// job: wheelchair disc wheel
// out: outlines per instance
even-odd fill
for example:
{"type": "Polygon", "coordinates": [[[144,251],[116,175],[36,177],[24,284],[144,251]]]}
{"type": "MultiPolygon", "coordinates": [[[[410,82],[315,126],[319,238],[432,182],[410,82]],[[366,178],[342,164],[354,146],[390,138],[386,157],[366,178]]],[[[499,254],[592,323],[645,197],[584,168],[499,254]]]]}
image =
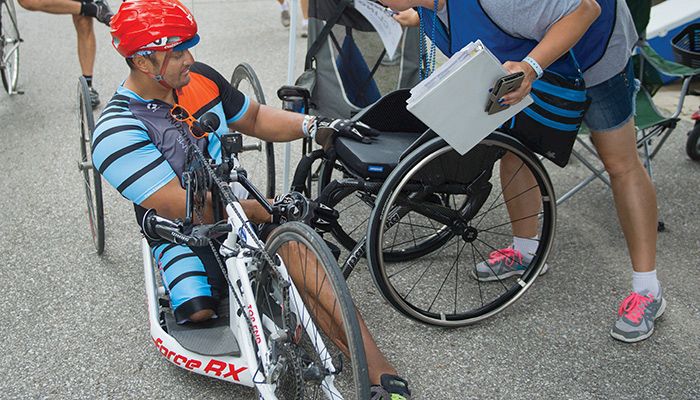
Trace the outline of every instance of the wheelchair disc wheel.
{"type": "Polygon", "coordinates": [[[275,329],[279,332],[286,332],[286,338],[275,343],[292,361],[280,366],[279,382],[288,383],[285,389],[280,383],[278,389],[283,398],[324,399],[366,399],[370,397],[367,365],[357,313],[339,268],[331,252],[317,233],[309,226],[296,222],[290,222],[282,225],[272,232],[266,242],[265,248],[275,262],[283,262],[289,275],[286,279],[280,279],[275,268],[262,268],[256,279],[256,302],[268,335],[275,329]]]}
{"type": "Polygon", "coordinates": [[[12,0],[0,1],[0,26],[1,30],[0,35],[0,63],[1,77],[4,88],[10,94],[17,93],[17,86],[19,70],[19,46],[21,41],[17,24],[16,14],[12,0]]]}
{"type": "MultiPolygon", "coordinates": [[[[339,214],[338,223],[331,229],[331,233],[342,246],[349,251],[353,250],[359,241],[363,239],[367,232],[367,226],[370,214],[376,203],[376,197],[380,186],[378,182],[375,190],[358,190],[356,182],[362,180],[341,174],[343,167],[332,161],[324,161],[320,174],[319,185],[322,189],[319,197],[323,203],[337,210],[339,214]]],[[[450,233],[444,230],[415,243],[415,246],[405,246],[396,250],[389,248],[385,249],[383,255],[384,259],[391,262],[411,260],[429,253],[442,246],[450,237],[450,233]]],[[[371,187],[371,183],[364,182],[364,188],[371,187]]]]}
{"type": "Polygon", "coordinates": [[[104,218],[101,177],[99,172],[94,167],[92,161],[92,137],[94,130],[94,118],[89,95],[89,91],[87,83],[83,77],[80,77],[78,87],[79,124],[80,136],[80,159],[78,163],[78,168],[82,174],[87,206],[87,214],[91,237],[98,255],[102,254],[104,250],[104,218]]]}
{"type": "Polygon", "coordinates": [[[700,161],[700,123],[696,122],[693,130],[688,133],[688,138],[686,144],[686,151],[688,155],[692,160],[696,161],[700,161]]]}
{"type": "Polygon", "coordinates": [[[391,174],[380,191],[368,225],[368,260],[371,274],[381,293],[398,311],[411,318],[428,324],[451,327],[471,324],[492,316],[508,307],[529,289],[543,268],[553,241],[556,221],[556,199],[547,173],[536,156],[515,139],[495,132],[462,157],[439,137],[427,142],[404,159],[391,174]],[[533,239],[536,250],[530,263],[523,262],[505,273],[497,268],[496,261],[514,266],[517,261],[507,250],[512,244],[512,224],[536,230],[537,239],[533,239]],[[400,251],[404,247],[414,247],[424,239],[449,232],[449,238],[440,247],[406,262],[393,262],[383,256],[387,250],[400,251]],[[525,207],[511,217],[508,209],[514,207],[518,199],[525,200],[525,207]],[[501,178],[500,168],[510,171],[501,178]],[[511,161],[504,164],[504,155],[511,161]]]}
{"type": "MultiPolygon", "coordinates": [[[[274,152],[273,143],[242,134],[243,146],[243,150],[237,155],[241,165],[246,171],[250,180],[263,194],[269,198],[273,198],[275,193],[275,169],[274,152]]],[[[265,104],[264,92],[256,74],[251,66],[246,63],[241,63],[234,70],[231,80],[231,85],[259,104],[265,104]]]]}

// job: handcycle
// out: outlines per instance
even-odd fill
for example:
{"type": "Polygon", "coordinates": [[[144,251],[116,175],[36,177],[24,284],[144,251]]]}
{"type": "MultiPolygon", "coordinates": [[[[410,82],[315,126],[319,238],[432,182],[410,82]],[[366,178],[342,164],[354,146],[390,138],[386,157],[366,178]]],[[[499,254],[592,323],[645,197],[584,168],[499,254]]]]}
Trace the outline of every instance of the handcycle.
{"type": "MultiPolygon", "coordinates": [[[[92,140],[95,127],[95,119],[90,101],[88,84],[84,77],[80,77],[78,82],[77,95],[80,142],[80,157],[78,161],[78,169],[82,175],[86,199],[86,211],[92,241],[98,255],[104,253],[105,239],[105,226],[101,176],[99,171],[93,168],[92,159],[92,140]]],[[[274,153],[272,144],[252,137],[244,137],[242,148],[238,155],[243,164],[258,166],[248,177],[256,186],[262,188],[266,196],[273,198],[275,183],[274,153]]],[[[264,94],[258,79],[253,69],[247,63],[242,63],[235,68],[231,80],[232,86],[236,88],[260,104],[265,104],[264,94]]]]}
{"type": "MultiPolygon", "coordinates": [[[[362,258],[367,258],[372,278],[384,298],[402,314],[421,322],[442,326],[461,326],[477,322],[503,311],[527,291],[543,269],[553,242],[556,223],[556,197],[548,175],[537,156],[517,140],[501,132],[494,132],[465,155],[461,155],[404,109],[409,90],[398,90],[387,95],[353,118],[383,132],[372,144],[366,144],[339,137],[332,151],[314,150],[302,158],[295,171],[291,189],[316,196],[318,201],[337,210],[341,216],[331,230],[332,235],[349,253],[342,266],[346,279],[362,258]],[[537,247],[532,260],[521,273],[507,277],[481,276],[490,269],[489,258],[517,262],[513,254],[507,251],[512,239],[511,224],[525,223],[537,219],[537,231],[532,233],[537,247]],[[539,202],[530,205],[530,213],[511,219],[507,211],[510,201],[530,191],[538,193],[539,202]],[[516,169],[499,174],[500,160],[507,155],[520,161],[516,169]],[[519,185],[527,171],[534,177],[534,183],[526,187],[519,185]]],[[[286,87],[278,93],[286,104],[308,103],[308,89],[286,87]]]]}
{"type": "Polygon", "coordinates": [[[19,47],[22,40],[19,33],[15,8],[13,0],[0,0],[0,77],[4,87],[8,94],[22,94],[22,92],[17,90],[18,77],[19,73],[19,47]]]}
{"type": "Polygon", "coordinates": [[[240,133],[234,132],[221,135],[222,157],[220,164],[208,159],[180,131],[192,157],[183,176],[187,197],[185,220],[166,220],[151,210],[145,214],[142,228],[147,239],[212,249],[228,283],[228,300],[217,309],[218,318],[206,323],[177,325],[167,299],[167,290],[156,272],[148,240],[142,239],[143,260],[151,336],[159,352],[172,363],[191,372],[255,388],[263,399],[349,398],[369,399],[369,384],[365,353],[357,317],[348,289],[335,260],[324,242],[312,228],[298,222],[288,222],[275,229],[263,244],[247,217],[235,193],[241,187],[271,214],[277,212],[248,178],[246,172],[235,159],[245,144],[240,133]],[[197,205],[208,190],[212,193],[216,223],[205,225],[192,222],[199,216],[197,205]],[[225,240],[217,241],[224,234],[225,240]]]}

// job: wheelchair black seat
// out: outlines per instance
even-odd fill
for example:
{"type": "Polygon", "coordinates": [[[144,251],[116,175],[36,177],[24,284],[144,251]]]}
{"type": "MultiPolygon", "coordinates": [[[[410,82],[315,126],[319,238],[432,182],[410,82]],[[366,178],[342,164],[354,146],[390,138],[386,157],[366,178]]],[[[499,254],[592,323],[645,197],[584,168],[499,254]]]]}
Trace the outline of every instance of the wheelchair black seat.
{"type": "Polygon", "coordinates": [[[386,178],[396,166],[402,153],[421,135],[421,133],[405,132],[384,132],[369,144],[362,143],[351,139],[340,137],[336,139],[335,145],[337,157],[350,172],[362,178],[372,180],[382,180],[386,178]]]}

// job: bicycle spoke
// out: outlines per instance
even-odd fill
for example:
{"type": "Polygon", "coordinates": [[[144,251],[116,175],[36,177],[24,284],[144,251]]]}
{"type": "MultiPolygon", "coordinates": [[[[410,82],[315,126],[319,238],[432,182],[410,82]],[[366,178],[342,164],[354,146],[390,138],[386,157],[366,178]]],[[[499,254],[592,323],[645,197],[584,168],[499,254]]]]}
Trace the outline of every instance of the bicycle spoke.
{"type": "Polygon", "coordinates": [[[461,254],[463,250],[466,245],[466,241],[461,247],[458,252],[454,262],[452,264],[445,277],[445,278],[439,288],[428,309],[428,311],[431,311],[432,307],[439,296],[447,281],[451,273],[458,261],[461,254]]]}

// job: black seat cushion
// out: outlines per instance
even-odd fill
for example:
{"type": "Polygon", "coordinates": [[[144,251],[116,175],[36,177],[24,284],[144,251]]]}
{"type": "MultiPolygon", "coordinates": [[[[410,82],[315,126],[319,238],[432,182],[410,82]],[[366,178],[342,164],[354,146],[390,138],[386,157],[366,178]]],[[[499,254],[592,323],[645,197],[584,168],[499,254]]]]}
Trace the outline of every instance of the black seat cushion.
{"type": "Polygon", "coordinates": [[[394,132],[383,132],[369,144],[362,143],[348,138],[338,137],[335,143],[337,157],[352,173],[366,179],[375,180],[384,180],[396,166],[400,156],[422,133],[394,132]]]}

